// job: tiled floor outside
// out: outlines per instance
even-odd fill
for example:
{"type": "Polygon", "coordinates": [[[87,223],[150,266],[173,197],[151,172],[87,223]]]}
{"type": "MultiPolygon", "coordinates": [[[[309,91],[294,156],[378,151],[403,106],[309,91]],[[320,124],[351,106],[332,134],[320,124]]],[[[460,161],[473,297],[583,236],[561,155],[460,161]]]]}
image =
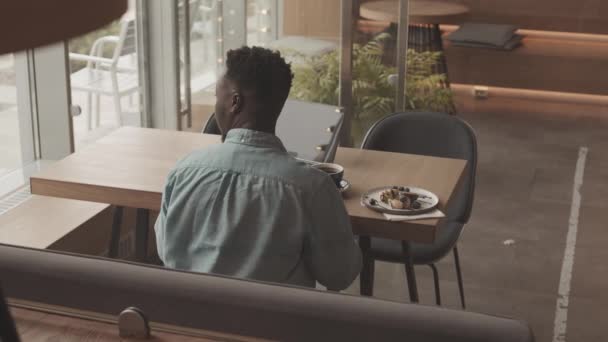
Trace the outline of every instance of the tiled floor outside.
{"type": "MultiPolygon", "coordinates": [[[[76,151],[106,135],[119,127],[113,104],[113,97],[101,96],[100,113],[101,111],[100,124],[97,128],[95,122],[93,118],[93,129],[88,130],[87,125],[87,120],[86,93],[82,92],[72,91],[72,101],[73,105],[79,105],[82,109],[82,114],[77,116],[73,117],[73,125],[75,145],[76,151]]],[[[121,116],[123,126],[141,126],[141,115],[138,109],[138,95],[134,94],[131,102],[128,96],[124,96],[121,101],[123,112],[121,116]]]]}

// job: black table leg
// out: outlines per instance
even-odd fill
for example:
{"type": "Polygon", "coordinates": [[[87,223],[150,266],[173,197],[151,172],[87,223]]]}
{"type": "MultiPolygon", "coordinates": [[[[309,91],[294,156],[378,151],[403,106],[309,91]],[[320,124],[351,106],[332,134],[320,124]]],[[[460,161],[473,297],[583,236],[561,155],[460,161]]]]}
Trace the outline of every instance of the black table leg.
{"type": "Polygon", "coordinates": [[[359,245],[362,253],[362,257],[363,261],[362,270],[360,276],[360,294],[364,296],[373,296],[374,274],[374,259],[370,256],[371,242],[371,238],[368,236],[359,236],[359,245]]]}
{"type": "Polygon", "coordinates": [[[112,258],[116,258],[118,255],[119,245],[121,232],[121,228],[123,215],[123,210],[124,208],[120,206],[116,206],[114,210],[112,227],[109,246],[108,251],[108,257],[112,258]]]}
{"type": "Polygon", "coordinates": [[[405,268],[408,285],[410,300],[413,303],[418,303],[419,299],[418,294],[416,278],[413,262],[411,255],[410,243],[406,241],[402,241],[402,246],[405,268]]]}
{"type": "Polygon", "coordinates": [[[135,253],[136,261],[141,262],[146,262],[147,258],[148,237],[149,227],[149,209],[137,209],[136,227],[135,238],[135,253]]]}

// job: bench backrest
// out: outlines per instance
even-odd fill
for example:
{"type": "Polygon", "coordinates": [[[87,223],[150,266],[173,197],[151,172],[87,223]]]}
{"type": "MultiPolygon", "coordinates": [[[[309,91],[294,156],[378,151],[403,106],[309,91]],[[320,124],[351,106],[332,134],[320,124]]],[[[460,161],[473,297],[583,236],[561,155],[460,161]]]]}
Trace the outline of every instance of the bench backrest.
{"type": "Polygon", "coordinates": [[[127,307],[134,306],[144,311],[152,321],[186,327],[275,340],[306,341],[328,340],[371,341],[406,341],[469,342],[473,341],[526,342],[535,340],[528,325],[520,321],[470,312],[418,305],[399,303],[348,295],[247,281],[224,277],[198,274],[99,259],[73,256],[59,253],[6,246],[0,246],[0,275],[8,297],[115,315],[127,307]]]}

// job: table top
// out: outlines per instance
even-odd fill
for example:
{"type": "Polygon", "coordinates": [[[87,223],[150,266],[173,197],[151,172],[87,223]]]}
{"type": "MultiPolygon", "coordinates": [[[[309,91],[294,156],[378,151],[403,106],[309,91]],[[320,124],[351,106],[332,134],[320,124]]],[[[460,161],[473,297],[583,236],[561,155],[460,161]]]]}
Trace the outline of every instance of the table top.
{"type": "MultiPolygon", "coordinates": [[[[137,340],[120,338],[116,324],[88,319],[77,318],[29,309],[11,307],[10,311],[15,321],[19,335],[23,341],[45,341],[80,342],[93,341],[97,342],[112,341],[126,341],[137,340]]],[[[206,331],[183,329],[184,333],[156,331],[153,325],[151,336],[153,341],[190,342],[235,341],[262,341],[257,339],[206,331]]],[[[164,329],[169,331],[181,330],[178,326],[171,329],[164,329]]]]}
{"type": "MultiPolygon", "coordinates": [[[[460,24],[466,17],[470,11],[468,7],[464,5],[445,1],[410,0],[409,5],[409,22],[412,24],[460,24]]],[[[374,1],[363,3],[360,7],[360,14],[363,18],[380,21],[387,21],[395,23],[399,22],[399,0],[384,0],[382,1],[374,1]]]]}
{"type": "MultiPolygon", "coordinates": [[[[31,178],[31,190],[33,194],[43,195],[155,210],[160,208],[162,193],[167,174],[179,159],[192,151],[221,141],[218,136],[192,133],[129,127],[123,127],[86,148],[51,165],[31,178]]],[[[439,219],[431,219],[403,222],[388,222],[381,214],[360,206],[360,196],[371,188],[386,185],[408,185],[422,187],[435,193],[440,198],[440,209],[447,205],[466,168],[466,161],[432,157],[345,148],[339,148],[335,160],[345,167],[345,178],[351,182],[351,189],[344,195],[346,207],[353,223],[355,234],[430,243],[434,242],[439,219]]]]}

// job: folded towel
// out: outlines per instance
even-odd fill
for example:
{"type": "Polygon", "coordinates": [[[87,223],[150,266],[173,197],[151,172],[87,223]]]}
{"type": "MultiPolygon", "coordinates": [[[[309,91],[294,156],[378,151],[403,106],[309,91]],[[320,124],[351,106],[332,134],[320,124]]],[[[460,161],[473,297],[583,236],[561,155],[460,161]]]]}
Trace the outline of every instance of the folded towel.
{"type": "Polygon", "coordinates": [[[481,48],[510,51],[514,49],[519,46],[522,42],[523,36],[515,34],[508,42],[501,46],[497,46],[490,44],[470,42],[464,42],[456,41],[452,42],[452,45],[457,46],[464,47],[481,48]]]}
{"type": "Polygon", "coordinates": [[[510,25],[484,24],[476,23],[466,23],[461,25],[459,29],[450,34],[450,35],[446,38],[452,42],[465,43],[476,43],[490,45],[497,47],[501,47],[503,46],[513,39],[517,27],[510,25]]]}
{"type": "Polygon", "coordinates": [[[444,213],[439,210],[440,209],[436,209],[432,211],[424,214],[416,215],[395,215],[384,213],[383,214],[387,220],[392,221],[409,221],[426,219],[435,218],[441,218],[445,217],[444,213]]]}

